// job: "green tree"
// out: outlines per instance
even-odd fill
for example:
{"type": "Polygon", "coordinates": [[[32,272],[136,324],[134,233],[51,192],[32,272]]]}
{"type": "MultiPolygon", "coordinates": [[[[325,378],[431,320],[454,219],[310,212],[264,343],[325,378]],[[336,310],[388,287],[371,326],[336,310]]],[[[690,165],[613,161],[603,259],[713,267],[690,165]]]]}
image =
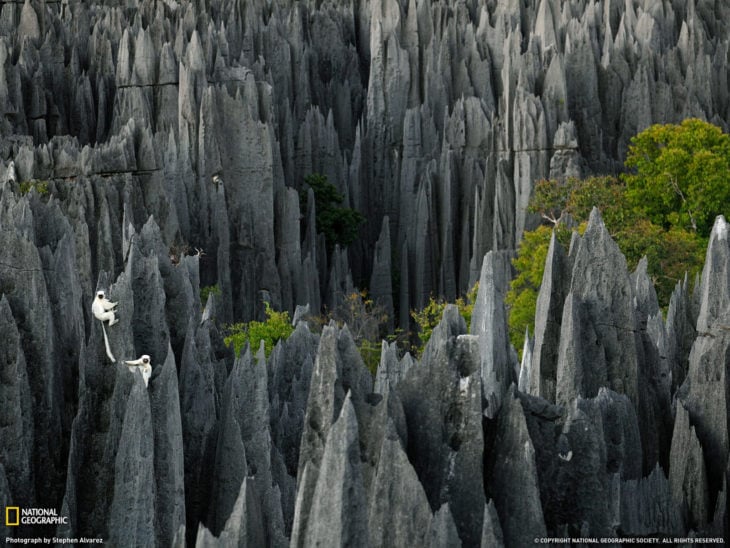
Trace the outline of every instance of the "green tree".
{"type": "Polygon", "coordinates": [[[281,339],[286,339],[294,331],[288,312],[284,311],[278,312],[272,309],[269,302],[265,302],[265,310],[266,320],[232,324],[225,327],[226,336],[224,340],[226,345],[232,345],[237,356],[248,342],[252,353],[258,352],[260,341],[264,341],[266,355],[268,358],[276,343],[281,339]]]}
{"type": "Polygon", "coordinates": [[[317,231],[325,235],[328,252],[331,252],[336,244],[347,246],[358,238],[359,227],[365,220],[364,216],[356,210],[340,206],[344,201],[344,196],[338,192],[335,186],[329,182],[326,176],[314,173],[306,176],[304,180],[305,185],[300,194],[300,203],[306,203],[306,188],[311,188],[315,196],[316,224],[317,231]]]}
{"type": "Polygon", "coordinates": [[[200,300],[203,307],[207,304],[208,299],[211,294],[221,296],[221,290],[219,284],[214,284],[216,285],[207,286],[200,288],[200,300]]]}
{"type": "MultiPolygon", "coordinates": [[[[532,333],[533,329],[537,299],[543,276],[550,241],[553,228],[545,225],[541,225],[532,231],[526,231],[519,246],[517,255],[512,261],[516,271],[516,277],[511,281],[510,288],[505,297],[505,303],[509,309],[508,326],[510,339],[515,347],[521,354],[527,327],[532,333]]],[[[564,245],[568,245],[572,231],[563,224],[559,223],[555,225],[557,239],[564,245]]]]}
{"type": "Polygon", "coordinates": [[[653,223],[667,229],[671,228],[690,229],[703,237],[709,237],[716,214],[730,210],[730,185],[727,178],[730,173],[730,136],[716,126],[698,119],[688,119],[679,124],[653,125],[632,138],[625,165],[632,170],[620,176],[626,182],[628,201],[653,223]]]}
{"type": "MultiPolygon", "coordinates": [[[[420,310],[412,310],[411,315],[418,327],[418,337],[420,344],[412,349],[417,356],[421,356],[426,344],[430,338],[433,330],[442,319],[443,312],[448,302],[442,299],[431,296],[428,303],[420,310]]],[[[474,306],[478,292],[479,283],[477,282],[467,293],[465,297],[460,297],[456,299],[455,303],[462,317],[464,317],[468,330],[470,326],[474,306]]]]}
{"type": "MultiPolygon", "coordinates": [[[[386,334],[388,315],[385,308],[375,303],[365,290],[360,290],[344,295],[338,305],[324,314],[311,316],[307,318],[313,328],[318,332],[333,320],[340,328],[346,325],[355,343],[366,366],[372,374],[376,373],[380,359],[382,339],[391,337],[386,334]]],[[[399,334],[397,329],[395,336],[399,334]]]]}
{"type": "Polygon", "coordinates": [[[368,296],[367,291],[363,290],[353,292],[345,296],[343,301],[332,313],[331,317],[341,326],[346,324],[351,334],[367,368],[375,375],[379,364],[381,351],[381,340],[384,335],[388,319],[388,315],[383,307],[378,305],[368,296]]]}
{"type": "Polygon", "coordinates": [[[629,269],[633,270],[645,254],[648,260],[648,272],[655,285],[660,305],[666,306],[676,283],[688,272],[692,276],[701,269],[706,241],[698,233],[686,228],[656,224],[645,216],[642,208],[635,206],[623,181],[612,177],[593,177],[585,179],[576,179],[541,181],[536,183],[529,210],[540,215],[546,223],[531,231],[526,231],[513,261],[517,274],[511,283],[505,300],[509,310],[508,321],[511,341],[521,353],[526,328],[532,332],[537,299],[552,231],[556,230],[558,241],[566,247],[570,241],[571,231],[564,223],[570,219],[573,224],[579,223],[579,233],[584,230],[591,210],[595,206],[601,210],[604,223],[626,258],[629,269]]]}
{"type": "Polygon", "coordinates": [[[49,181],[43,180],[35,179],[31,180],[24,181],[19,184],[18,190],[21,195],[27,195],[31,190],[35,190],[39,196],[45,196],[49,195],[50,191],[49,185],[49,181]]]}

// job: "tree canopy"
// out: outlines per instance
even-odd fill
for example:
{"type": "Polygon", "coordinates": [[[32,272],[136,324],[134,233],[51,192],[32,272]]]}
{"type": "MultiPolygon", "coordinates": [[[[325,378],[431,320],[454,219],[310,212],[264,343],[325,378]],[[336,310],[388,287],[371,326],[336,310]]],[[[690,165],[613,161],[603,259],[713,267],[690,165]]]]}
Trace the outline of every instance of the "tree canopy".
{"type": "Polygon", "coordinates": [[[667,228],[689,229],[704,237],[709,236],[716,214],[730,210],[730,135],[723,133],[719,127],[698,119],[688,119],[679,124],[653,125],[632,138],[625,165],[631,170],[620,177],[627,185],[627,200],[654,224],[667,228]]]}
{"type": "Polygon", "coordinates": [[[584,227],[593,206],[598,207],[607,228],[625,256],[630,269],[634,269],[644,255],[648,260],[648,272],[655,285],[660,305],[667,306],[674,286],[688,273],[691,277],[701,269],[707,242],[715,217],[730,210],[730,136],[714,125],[695,119],[688,119],[678,125],[653,125],[632,139],[626,162],[627,171],[618,178],[612,177],[537,181],[528,210],[539,215],[544,222],[533,231],[526,231],[513,263],[517,271],[506,298],[511,339],[516,348],[522,349],[525,329],[533,326],[536,303],[552,229],[557,230],[558,240],[566,245],[570,238],[570,227],[584,227]]]}
{"type": "Polygon", "coordinates": [[[341,206],[344,201],[344,196],[338,192],[336,186],[330,183],[325,175],[313,173],[306,176],[304,180],[305,185],[300,195],[300,203],[306,203],[306,188],[312,188],[315,197],[316,225],[317,232],[324,234],[328,251],[331,252],[335,244],[346,246],[357,239],[360,225],[365,221],[364,215],[354,209],[341,206]]]}

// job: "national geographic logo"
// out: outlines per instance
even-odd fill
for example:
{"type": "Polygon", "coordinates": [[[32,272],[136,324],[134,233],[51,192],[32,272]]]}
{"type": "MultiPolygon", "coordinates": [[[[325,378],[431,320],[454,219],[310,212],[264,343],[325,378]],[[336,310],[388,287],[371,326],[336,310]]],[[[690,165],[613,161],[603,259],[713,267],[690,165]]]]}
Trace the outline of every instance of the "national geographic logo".
{"type": "Polygon", "coordinates": [[[19,507],[6,507],[5,512],[5,526],[18,526],[20,517],[20,511],[19,507]]]}
{"type": "Polygon", "coordinates": [[[55,509],[45,508],[24,508],[9,506],[5,508],[5,526],[33,525],[59,525],[61,524],[68,525],[68,517],[64,516],[59,516],[55,509]]]}

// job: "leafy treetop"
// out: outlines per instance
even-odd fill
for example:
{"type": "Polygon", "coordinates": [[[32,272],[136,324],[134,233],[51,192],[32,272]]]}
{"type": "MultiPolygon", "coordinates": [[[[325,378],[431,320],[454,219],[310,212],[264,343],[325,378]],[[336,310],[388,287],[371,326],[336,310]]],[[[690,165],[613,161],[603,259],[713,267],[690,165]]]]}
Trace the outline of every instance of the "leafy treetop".
{"type": "Polygon", "coordinates": [[[706,240],[692,230],[682,227],[657,225],[645,216],[641,207],[636,205],[622,180],[610,177],[592,177],[584,179],[537,181],[529,210],[540,215],[547,223],[525,232],[513,263],[517,273],[506,296],[506,303],[509,308],[509,322],[510,337],[516,348],[521,349],[524,341],[525,330],[533,326],[538,293],[542,280],[551,233],[555,230],[558,241],[564,246],[569,245],[571,232],[570,224],[578,225],[579,233],[583,230],[594,206],[601,210],[604,223],[626,258],[629,269],[633,270],[643,256],[647,256],[649,273],[655,285],[660,305],[666,306],[676,283],[688,272],[692,276],[701,269],[706,240]]]}
{"type": "Polygon", "coordinates": [[[306,203],[306,189],[311,188],[315,196],[316,225],[317,231],[324,234],[328,251],[332,252],[335,244],[346,246],[357,240],[360,226],[365,220],[364,216],[356,210],[340,206],[344,201],[344,196],[338,192],[335,186],[329,182],[326,176],[314,173],[306,176],[304,180],[305,186],[300,193],[300,203],[306,203]]]}
{"type": "Polygon", "coordinates": [[[653,125],[632,138],[625,166],[634,170],[621,176],[627,187],[627,200],[653,223],[665,229],[673,228],[690,229],[703,237],[709,237],[715,216],[730,209],[730,135],[723,133],[719,127],[698,119],[686,119],[680,124],[653,125]]]}
{"type": "Polygon", "coordinates": [[[233,345],[237,357],[248,342],[252,354],[258,351],[261,341],[264,340],[265,356],[269,356],[275,345],[280,339],[287,339],[294,329],[287,311],[276,312],[267,301],[265,304],[265,310],[266,320],[232,324],[226,327],[227,336],[223,339],[226,345],[233,345]]]}
{"type": "MultiPolygon", "coordinates": [[[[441,320],[445,308],[449,303],[443,299],[437,299],[431,296],[427,304],[420,310],[411,310],[411,316],[418,327],[418,333],[419,345],[413,348],[414,352],[420,356],[425,348],[425,346],[430,338],[433,330],[441,320]]],[[[467,293],[465,297],[460,297],[456,299],[455,303],[461,315],[465,320],[468,330],[470,326],[472,315],[478,292],[479,283],[477,282],[467,293]]]]}

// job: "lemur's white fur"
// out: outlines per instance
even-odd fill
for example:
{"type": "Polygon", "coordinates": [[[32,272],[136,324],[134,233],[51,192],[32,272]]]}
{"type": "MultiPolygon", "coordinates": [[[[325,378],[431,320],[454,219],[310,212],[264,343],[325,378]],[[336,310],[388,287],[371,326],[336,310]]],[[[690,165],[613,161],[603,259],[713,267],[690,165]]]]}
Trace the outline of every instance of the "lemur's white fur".
{"type": "Polygon", "coordinates": [[[114,309],[118,303],[109,301],[105,296],[104,291],[97,291],[96,298],[92,305],[92,311],[95,317],[102,322],[109,321],[109,326],[114,325],[118,321],[115,317],[115,313],[114,309]]]}
{"type": "Polygon", "coordinates": [[[12,161],[8,164],[6,180],[9,182],[13,183],[17,182],[17,178],[15,168],[14,162],[12,161]]]}
{"type": "Polygon", "coordinates": [[[104,322],[108,321],[110,327],[119,321],[116,319],[114,309],[118,303],[107,300],[104,291],[97,291],[96,296],[92,304],[92,312],[97,319],[101,321],[107,356],[112,362],[116,361],[112,352],[104,326],[104,322]]]}
{"type": "Polygon", "coordinates": [[[129,370],[134,374],[135,368],[140,368],[142,373],[143,380],[147,388],[152,371],[151,359],[149,355],[143,355],[137,360],[124,362],[128,367],[129,370]]]}

